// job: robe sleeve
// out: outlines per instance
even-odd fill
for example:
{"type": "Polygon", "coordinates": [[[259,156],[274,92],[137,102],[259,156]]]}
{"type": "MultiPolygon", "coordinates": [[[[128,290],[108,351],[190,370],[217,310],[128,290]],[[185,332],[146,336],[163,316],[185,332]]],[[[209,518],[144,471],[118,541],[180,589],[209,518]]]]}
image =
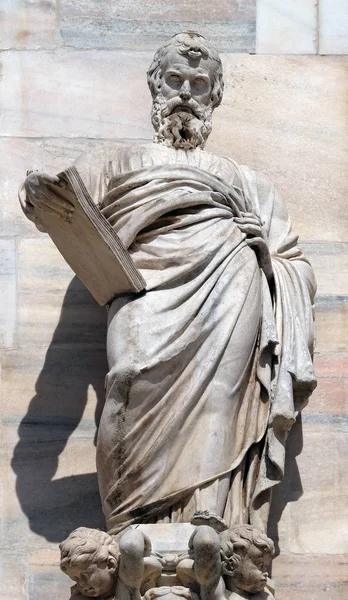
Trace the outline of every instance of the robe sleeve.
{"type": "Polygon", "coordinates": [[[272,373],[270,388],[270,398],[271,402],[267,435],[263,459],[259,477],[254,496],[254,501],[281,480],[284,473],[285,445],[288,434],[299,412],[307,403],[310,395],[317,385],[312,360],[315,340],[314,317],[314,298],[316,290],[316,283],[312,267],[298,245],[298,236],[293,233],[289,216],[285,204],[273,185],[262,175],[244,167],[243,172],[253,210],[261,219],[271,256],[274,276],[273,310],[277,341],[273,354],[271,367],[272,373]]]}
{"type": "Polygon", "coordinates": [[[257,193],[259,213],[266,232],[269,250],[271,255],[275,286],[274,311],[278,342],[277,351],[277,366],[274,370],[272,397],[271,423],[278,420],[283,421],[284,427],[296,418],[298,411],[304,407],[316,384],[312,360],[315,336],[314,327],[314,298],[316,290],[316,283],[312,267],[298,245],[298,236],[293,233],[289,216],[283,200],[272,184],[262,176],[258,175],[257,186],[257,193]]]}

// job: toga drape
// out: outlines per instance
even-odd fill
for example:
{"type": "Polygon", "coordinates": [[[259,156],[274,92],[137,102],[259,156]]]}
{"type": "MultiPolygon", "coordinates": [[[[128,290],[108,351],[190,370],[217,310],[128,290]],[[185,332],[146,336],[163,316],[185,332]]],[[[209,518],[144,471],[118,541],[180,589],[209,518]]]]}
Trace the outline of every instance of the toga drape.
{"type": "Polygon", "coordinates": [[[124,295],[115,299],[109,309],[107,349],[109,370],[106,380],[106,401],[98,434],[97,467],[101,497],[109,531],[116,533],[133,523],[156,520],[189,521],[196,510],[208,510],[224,518],[228,525],[238,522],[251,522],[257,526],[266,526],[270,490],[282,478],[287,433],[315,385],[311,356],[314,337],[312,307],[315,285],[312,269],[299,248],[282,200],[263,176],[226,158],[221,158],[200,150],[180,151],[154,144],[132,146],[108,145],[78,160],[76,166],[91,194],[130,252],[135,263],[147,282],[147,292],[137,295],[124,295]],[[234,221],[242,210],[260,215],[272,259],[274,275],[271,294],[267,280],[259,267],[255,253],[234,221]]]}

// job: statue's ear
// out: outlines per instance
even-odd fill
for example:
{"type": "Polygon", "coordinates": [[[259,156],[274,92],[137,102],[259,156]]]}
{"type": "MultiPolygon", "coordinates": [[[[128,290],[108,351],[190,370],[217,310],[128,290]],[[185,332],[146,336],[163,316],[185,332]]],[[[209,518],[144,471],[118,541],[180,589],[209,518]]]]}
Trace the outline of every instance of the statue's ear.
{"type": "Polygon", "coordinates": [[[109,556],[107,562],[107,567],[112,574],[116,572],[117,568],[117,562],[115,558],[111,556],[109,556]]]}
{"type": "Polygon", "coordinates": [[[162,75],[162,71],[160,67],[155,74],[155,88],[157,93],[159,93],[161,91],[162,75]]]}

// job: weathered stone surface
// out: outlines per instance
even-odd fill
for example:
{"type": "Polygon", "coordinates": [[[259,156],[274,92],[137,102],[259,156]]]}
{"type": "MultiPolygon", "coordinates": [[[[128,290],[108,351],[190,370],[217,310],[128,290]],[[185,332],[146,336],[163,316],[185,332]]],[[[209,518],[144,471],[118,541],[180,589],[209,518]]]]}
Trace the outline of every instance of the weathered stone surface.
{"type": "Polygon", "coordinates": [[[348,487],[342,488],[338,488],[319,493],[309,493],[296,503],[292,504],[290,508],[291,520],[290,539],[289,548],[291,552],[303,554],[314,553],[318,554],[323,553],[334,554],[345,553],[348,549],[347,535],[348,531],[348,487]]]}
{"type": "Polygon", "coordinates": [[[319,600],[343,600],[347,597],[348,589],[348,577],[347,573],[348,555],[325,555],[321,556],[315,555],[307,555],[282,554],[274,560],[272,571],[273,577],[276,581],[276,596],[277,600],[306,600],[312,599],[319,600]]]}
{"type": "Polygon", "coordinates": [[[0,287],[2,295],[0,306],[0,347],[4,347],[9,348],[13,346],[15,342],[15,329],[17,314],[17,298],[16,289],[17,285],[16,281],[17,277],[16,272],[16,247],[15,240],[7,238],[0,238],[0,287]]]}
{"type": "Polygon", "coordinates": [[[149,117],[150,111],[150,99],[146,84],[145,73],[151,58],[151,54],[143,53],[92,51],[85,52],[70,51],[44,52],[6,52],[2,54],[3,76],[1,83],[3,114],[2,130],[4,135],[37,137],[50,136],[113,138],[152,138],[152,129],[149,117]]]}
{"type": "MultiPolygon", "coordinates": [[[[1,579],[0,594],[0,600],[27,600],[26,593],[26,588],[28,581],[28,559],[26,554],[12,553],[2,550],[0,553],[0,575],[1,579]]],[[[3,544],[0,544],[5,548],[7,547],[3,544]]]]}
{"type": "Polygon", "coordinates": [[[347,372],[343,372],[336,377],[319,378],[318,386],[314,392],[304,413],[304,419],[309,420],[318,420],[323,417],[328,418],[331,414],[338,424],[341,419],[346,419],[348,414],[348,381],[347,372]]]}
{"type": "MultiPolygon", "coordinates": [[[[335,493],[339,490],[348,491],[348,473],[343,464],[341,457],[346,455],[348,448],[347,423],[338,424],[330,423],[330,417],[327,419],[323,418],[315,424],[309,424],[306,420],[306,410],[303,414],[303,451],[298,455],[297,462],[303,483],[304,497],[309,494],[312,498],[314,493],[322,493],[323,497],[332,490],[336,490],[335,493]],[[330,468],[326,467],[330,464],[330,468]]],[[[333,533],[333,537],[338,538],[341,536],[338,530],[333,533]]]]}
{"type": "Polygon", "coordinates": [[[42,144],[40,141],[15,138],[0,138],[0,177],[1,181],[0,192],[0,235],[4,236],[21,235],[35,236],[39,233],[25,217],[18,201],[18,190],[19,186],[25,178],[27,170],[34,169],[42,169],[43,165],[43,157],[42,144]]]}
{"type": "MultiPolygon", "coordinates": [[[[93,437],[95,429],[83,427],[83,422],[74,433],[74,423],[66,417],[64,425],[57,417],[50,418],[42,413],[37,414],[31,409],[24,418],[17,431],[17,427],[7,423],[4,428],[2,456],[13,468],[7,472],[6,485],[3,491],[3,504],[1,529],[2,543],[7,550],[52,549],[74,529],[82,524],[99,528],[104,526],[104,520],[101,512],[96,473],[93,465],[95,456],[93,437]],[[75,471],[73,475],[63,472],[58,466],[58,462],[67,445],[67,454],[77,453],[81,458],[74,461],[75,471]]],[[[63,465],[68,464],[63,457],[63,465]]]]}
{"type": "Polygon", "coordinates": [[[58,550],[32,552],[29,561],[29,575],[28,600],[45,600],[52,597],[56,600],[66,600],[69,598],[70,588],[69,582],[66,577],[59,569],[59,556],[60,554],[58,550]]]}
{"type": "Polygon", "coordinates": [[[340,378],[348,373],[348,352],[342,352],[340,353],[320,353],[316,354],[315,359],[315,366],[318,377],[335,377],[340,378]]]}
{"type": "Polygon", "coordinates": [[[297,501],[290,504],[290,535],[289,550],[294,553],[337,554],[348,552],[348,482],[346,470],[341,458],[347,454],[347,423],[340,425],[331,425],[324,422],[322,425],[309,425],[304,423],[303,440],[303,449],[298,454],[297,461],[300,477],[296,485],[294,479],[290,484],[292,492],[297,496],[297,501]]]}
{"type": "MultiPolygon", "coordinates": [[[[291,552],[305,554],[331,554],[347,552],[348,480],[341,457],[347,453],[347,423],[339,424],[330,416],[315,420],[307,419],[307,409],[302,413],[303,429],[298,422],[292,429],[288,442],[284,480],[276,490],[273,498],[269,533],[277,543],[279,539],[281,552],[291,552]],[[283,519],[288,532],[285,536],[282,530],[283,519]]],[[[296,582],[302,581],[300,577],[295,577],[296,582]]]]}
{"type": "Polygon", "coordinates": [[[57,4],[56,0],[32,0],[28,1],[14,0],[2,0],[0,11],[0,49],[7,49],[11,48],[22,49],[53,48],[59,41],[59,37],[57,25],[57,4]]]}
{"type": "Polygon", "coordinates": [[[223,52],[255,52],[256,0],[243,2],[223,0],[213,5],[196,0],[180,5],[180,12],[170,0],[150,0],[145,3],[140,0],[136,0],[131,3],[126,0],[111,4],[104,0],[85,1],[61,0],[61,20],[60,31],[65,44],[79,48],[112,48],[149,49],[154,50],[173,35],[181,31],[193,30],[203,34],[223,52]]]}
{"type": "Polygon", "coordinates": [[[317,296],[343,296],[348,295],[348,276],[345,275],[348,273],[348,243],[321,243],[303,244],[299,243],[309,261],[311,262],[316,276],[318,287],[317,296]]]}
{"type": "Polygon", "coordinates": [[[318,296],[316,299],[316,335],[317,339],[316,348],[316,352],[344,352],[348,346],[348,296],[318,296]],[[333,330],[335,333],[333,336],[333,330]]]}
{"type": "Polygon", "coordinates": [[[78,425],[84,415],[84,430],[92,437],[95,431],[94,418],[98,419],[104,400],[104,380],[107,369],[105,350],[88,345],[83,348],[79,345],[53,345],[48,349],[44,346],[40,348],[27,348],[21,352],[13,351],[4,353],[2,361],[3,368],[2,377],[2,402],[5,423],[17,426],[26,415],[26,424],[42,426],[44,436],[46,427],[54,427],[63,428],[61,433],[69,437],[78,425]],[[16,396],[16,404],[12,401],[16,396]]]}
{"type": "Polygon", "coordinates": [[[324,54],[348,54],[348,5],[346,0],[319,0],[319,53],[324,54]]]}
{"type": "Polygon", "coordinates": [[[256,52],[259,54],[315,54],[317,49],[317,4],[316,0],[293,0],[289,3],[285,3],[281,0],[258,0],[257,5],[257,23],[256,52]]]}
{"type": "Polygon", "coordinates": [[[238,162],[265,172],[283,195],[293,222],[294,230],[299,233],[301,242],[310,241],[347,241],[348,211],[345,199],[348,193],[348,179],[346,172],[348,149],[348,128],[346,116],[346,95],[345,82],[347,77],[348,57],[278,57],[262,56],[246,57],[229,55],[224,57],[226,85],[226,92],[221,108],[214,115],[213,133],[207,145],[208,150],[229,155],[238,162]]]}
{"type": "Polygon", "coordinates": [[[22,346],[39,346],[43,344],[79,344],[104,345],[105,341],[106,310],[99,307],[81,282],[76,278],[47,235],[43,235],[39,238],[21,240],[18,247],[18,343],[22,346]]]}

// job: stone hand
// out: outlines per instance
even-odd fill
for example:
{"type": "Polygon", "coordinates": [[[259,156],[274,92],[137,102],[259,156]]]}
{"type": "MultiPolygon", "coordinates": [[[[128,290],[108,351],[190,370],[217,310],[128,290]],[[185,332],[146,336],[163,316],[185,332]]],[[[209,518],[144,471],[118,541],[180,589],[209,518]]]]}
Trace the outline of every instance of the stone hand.
{"type": "Polygon", "coordinates": [[[266,235],[262,226],[262,224],[258,216],[249,212],[242,212],[240,217],[235,217],[234,220],[242,232],[246,234],[246,238],[245,240],[248,245],[254,248],[257,255],[260,266],[263,270],[268,280],[273,277],[272,263],[266,239],[266,235]]]}
{"type": "Polygon", "coordinates": [[[71,216],[74,210],[74,206],[65,198],[57,192],[57,188],[59,185],[59,179],[55,176],[50,175],[39,171],[33,171],[25,178],[24,187],[26,195],[26,201],[27,205],[32,206],[38,209],[58,216],[66,220],[71,216]]]}

